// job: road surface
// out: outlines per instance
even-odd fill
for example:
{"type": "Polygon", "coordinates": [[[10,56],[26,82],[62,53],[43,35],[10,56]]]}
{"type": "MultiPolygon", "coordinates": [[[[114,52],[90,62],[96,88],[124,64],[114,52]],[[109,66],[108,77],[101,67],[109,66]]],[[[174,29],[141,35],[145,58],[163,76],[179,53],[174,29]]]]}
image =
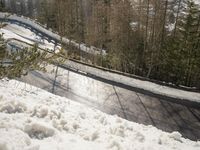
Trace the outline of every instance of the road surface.
{"type": "Polygon", "coordinates": [[[100,110],[106,113],[113,115],[117,115],[126,119],[132,121],[140,123],[147,125],[152,125],[167,132],[178,131],[185,137],[194,140],[200,139],[200,111],[194,108],[188,107],[178,104],[171,103],[161,99],[155,98],[124,89],[92,79],[70,71],[55,67],[49,67],[48,72],[44,73],[36,71],[31,72],[20,80],[58,95],[62,96],[89,106],[100,110]]]}

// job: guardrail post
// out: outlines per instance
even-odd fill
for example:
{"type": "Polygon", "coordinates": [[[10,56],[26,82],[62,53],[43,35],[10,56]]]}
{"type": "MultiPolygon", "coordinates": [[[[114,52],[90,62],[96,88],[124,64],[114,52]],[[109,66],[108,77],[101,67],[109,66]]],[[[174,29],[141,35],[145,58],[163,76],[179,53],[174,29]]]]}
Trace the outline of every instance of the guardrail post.
{"type": "Polygon", "coordinates": [[[54,94],[56,84],[56,80],[58,71],[58,66],[57,64],[56,69],[55,75],[53,83],[52,92],[54,94]]]}

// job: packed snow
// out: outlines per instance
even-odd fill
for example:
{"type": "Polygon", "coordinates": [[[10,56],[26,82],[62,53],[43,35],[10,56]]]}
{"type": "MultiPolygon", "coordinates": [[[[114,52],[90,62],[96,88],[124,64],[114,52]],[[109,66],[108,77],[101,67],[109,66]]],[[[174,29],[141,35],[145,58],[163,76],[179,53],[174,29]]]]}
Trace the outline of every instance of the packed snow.
{"type": "Polygon", "coordinates": [[[167,150],[171,149],[176,150],[200,150],[200,141],[195,142],[183,138],[178,132],[166,133],[151,126],[147,126],[127,121],[117,116],[111,116],[94,109],[85,106],[62,97],[57,96],[27,84],[12,80],[0,80],[0,150],[62,150],[66,149],[71,150],[150,150],[161,150],[159,149],[167,150]]]}

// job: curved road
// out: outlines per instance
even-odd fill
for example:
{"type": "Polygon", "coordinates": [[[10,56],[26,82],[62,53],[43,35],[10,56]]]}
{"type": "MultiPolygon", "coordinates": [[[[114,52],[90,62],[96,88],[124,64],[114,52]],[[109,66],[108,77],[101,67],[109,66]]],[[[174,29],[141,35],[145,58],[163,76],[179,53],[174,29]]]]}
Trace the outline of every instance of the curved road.
{"type": "MultiPolygon", "coordinates": [[[[36,22],[35,21],[28,18],[23,17],[15,15],[10,14],[8,13],[4,13],[0,12],[0,21],[3,22],[7,22],[16,24],[20,25],[24,25],[22,26],[29,29],[32,31],[33,31],[45,39],[52,42],[56,45],[60,43],[61,39],[61,35],[60,37],[58,34],[46,29],[44,26],[36,22]]],[[[68,38],[63,37],[62,39],[62,43],[68,45],[69,43],[78,49],[82,50],[84,52],[91,54],[96,54],[94,55],[101,54],[106,55],[105,50],[103,50],[96,48],[92,46],[91,47],[87,47],[86,45],[82,43],[78,43],[72,40],[66,39],[68,38]]]]}

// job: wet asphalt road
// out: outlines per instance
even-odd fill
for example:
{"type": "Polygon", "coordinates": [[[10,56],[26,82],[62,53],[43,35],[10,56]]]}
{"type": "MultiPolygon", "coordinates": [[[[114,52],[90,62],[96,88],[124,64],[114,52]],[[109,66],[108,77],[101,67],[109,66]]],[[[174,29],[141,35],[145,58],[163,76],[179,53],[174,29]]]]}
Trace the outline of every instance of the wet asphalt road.
{"type": "Polygon", "coordinates": [[[50,69],[47,73],[38,72],[34,71],[29,73],[28,76],[24,77],[20,80],[27,83],[43,89],[53,93],[70,99],[100,110],[106,113],[113,115],[117,115],[128,120],[147,125],[152,125],[162,130],[169,132],[178,131],[185,137],[194,140],[200,140],[200,110],[169,102],[142,94],[131,91],[107,84],[72,72],[55,67],[50,69]]]}

